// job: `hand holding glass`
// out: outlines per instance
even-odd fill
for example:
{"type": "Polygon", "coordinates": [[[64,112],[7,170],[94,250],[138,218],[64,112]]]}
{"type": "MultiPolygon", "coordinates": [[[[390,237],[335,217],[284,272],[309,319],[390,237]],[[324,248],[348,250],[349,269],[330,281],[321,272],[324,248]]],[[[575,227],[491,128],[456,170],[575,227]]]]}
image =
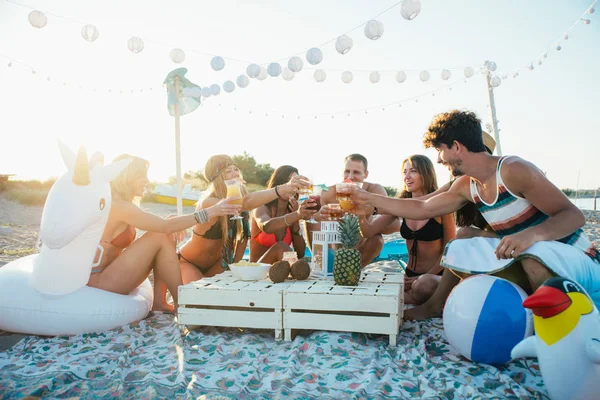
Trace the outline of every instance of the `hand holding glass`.
{"type": "MultiPolygon", "coordinates": [[[[239,199],[233,200],[229,203],[233,204],[237,204],[242,205],[243,203],[241,188],[241,181],[237,179],[232,179],[230,180],[226,180],[225,182],[227,189],[227,198],[232,198],[239,197],[239,199]]],[[[233,220],[242,219],[238,212],[237,214],[229,219],[233,220]]]]}

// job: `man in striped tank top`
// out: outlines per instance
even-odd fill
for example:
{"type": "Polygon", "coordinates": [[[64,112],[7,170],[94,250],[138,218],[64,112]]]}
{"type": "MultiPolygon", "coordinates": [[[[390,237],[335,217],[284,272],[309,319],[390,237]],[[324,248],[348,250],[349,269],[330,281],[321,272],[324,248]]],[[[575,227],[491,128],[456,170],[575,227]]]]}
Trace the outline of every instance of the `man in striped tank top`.
{"type": "Polygon", "coordinates": [[[485,273],[506,277],[514,281],[530,293],[535,290],[548,278],[558,275],[575,280],[589,293],[596,305],[600,306],[600,257],[595,247],[581,229],[585,222],[584,214],[534,165],[518,157],[497,157],[486,152],[482,138],[481,122],[473,112],[456,110],[435,116],[424,136],[425,148],[434,147],[438,152],[438,162],[448,167],[456,179],[449,190],[425,200],[413,199],[397,199],[365,192],[359,188],[350,189],[354,201],[359,204],[376,206],[379,211],[404,218],[424,220],[457,211],[469,202],[474,202],[494,232],[481,231],[480,237],[451,241],[446,248],[441,262],[446,268],[436,293],[425,303],[404,313],[406,319],[422,319],[441,316],[446,297],[460,280],[453,272],[460,276],[485,273]]]}

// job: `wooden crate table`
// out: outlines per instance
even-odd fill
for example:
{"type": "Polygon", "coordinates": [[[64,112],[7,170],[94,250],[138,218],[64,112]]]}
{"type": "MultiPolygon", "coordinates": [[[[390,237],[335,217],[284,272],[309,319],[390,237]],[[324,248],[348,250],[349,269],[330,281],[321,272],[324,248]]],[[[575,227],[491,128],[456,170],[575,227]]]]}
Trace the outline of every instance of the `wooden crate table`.
{"type": "Polygon", "coordinates": [[[404,290],[404,273],[395,272],[369,271],[363,271],[360,278],[360,282],[379,283],[383,283],[385,284],[390,283],[397,284],[401,285],[401,290],[403,294],[404,290]]]}
{"type": "Polygon", "coordinates": [[[215,276],[180,286],[178,291],[179,297],[178,322],[182,325],[193,325],[271,329],[275,330],[275,339],[280,341],[283,337],[283,308],[282,291],[292,282],[286,282],[275,284],[269,280],[253,281],[239,281],[230,271],[215,276]]]}
{"type": "Polygon", "coordinates": [[[284,338],[287,342],[292,340],[292,329],[306,329],[384,334],[389,336],[389,342],[391,346],[395,346],[397,342],[397,335],[402,322],[403,310],[403,286],[399,283],[361,282],[356,286],[335,286],[332,280],[293,281],[283,292],[284,319],[283,323],[285,334],[284,338]]]}

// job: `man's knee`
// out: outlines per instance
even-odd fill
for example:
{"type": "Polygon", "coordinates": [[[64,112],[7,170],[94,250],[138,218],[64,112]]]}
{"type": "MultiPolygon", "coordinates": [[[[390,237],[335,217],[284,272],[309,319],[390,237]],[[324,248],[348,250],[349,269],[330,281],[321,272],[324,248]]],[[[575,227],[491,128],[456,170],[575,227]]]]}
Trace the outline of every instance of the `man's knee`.
{"type": "Polygon", "coordinates": [[[429,274],[421,276],[413,282],[412,287],[412,291],[415,292],[426,295],[431,295],[436,289],[439,283],[437,279],[433,276],[429,274]]]}
{"type": "Polygon", "coordinates": [[[154,242],[161,246],[175,247],[175,242],[171,236],[171,235],[165,233],[155,232],[148,232],[144,234],[144,237],[147,237],[154,242]]]}
{"type": "Polygon", "coordinates": [[[379,253],[383,247],[384,245],[384,240],[382,236],[383,235],[378,234],[371,237],[367,238],[365,245],[365,250],[371,251],[379,253]]]}

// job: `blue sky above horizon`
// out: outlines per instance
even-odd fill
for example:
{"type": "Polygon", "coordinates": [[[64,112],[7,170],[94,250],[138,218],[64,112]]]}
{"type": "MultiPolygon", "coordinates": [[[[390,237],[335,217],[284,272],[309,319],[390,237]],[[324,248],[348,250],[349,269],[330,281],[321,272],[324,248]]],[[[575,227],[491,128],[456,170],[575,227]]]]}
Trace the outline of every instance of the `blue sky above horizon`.
{"type": "MultiPolygon", "coordinates": [[[[491,121],[484,77],[477,74],[465,82],[461,79],[451,88],[404,103],[400,106],[382,106],[425,94],[448,84],[439,78],[440,68],[452,69],[451,83],[461,77],[464,66],[476,67],[491,59],[498,65],[498,73],[510,74],[495,91],[503,154],[517,154],[537,164],[560,188],[591,188],[600,186],[599,129],[596,122],[600,100],[600,21],[594,13],[590,25],[578,24],[556,52],[555,44],[592,2],[579,0],[475,1],[454,2],[423,0],[422,12],[413,22],[401,19],[399,6],[377,18],[385,25],[385,33],[377,42],[366,39],[362,27],[347,34],[354,39],[354,48],[343,57],[335,51],[333,42],[323,46],[324,61],[316,67],[327,70],[326,82],[316,83],[307,65],[290,83],[280,77],[251,82],[247,88],[209,98],[194,112],[181,118],[182,171],[202,169],[208,156],[219,153],[240,154],[245,150],[263,164],[292,164],[316,181],[331,184],[340,179],[343,156],[359,151],[370,159],[370,181],[399,187],[401,160],[412,154],[426,154],[435,161],[435,151],[422,149],[421,137],[434,114],[456,108],[475,110],[485,125],[491,121]],[[548,49],[548,58],[531,72],[523,67],[548,49]],[[351,84],[341,83],[341,70],[357,71],[351,84]],[[410,70],[407,82],[400,84],[394,79],[396,70],[410,70]],[[381,71],[381,82],[372,85],[367,78],[371,70],[381,71]],[[431,79],[423,84],[418,77],[418,70],[430,70],[431,79]],[[373,109],[331,116],[323,114],[368,108],[373,109]],[[514,80],[511,73],[519,68],[519,76],[514,80]]],[[[168,72],[180,66],[188,68],[187,78],[202,86],[233,80],[245,71],[248,62],[287,64],[287,58],[336,37],[396,3],[392,1],[241,1],[134,1],[13,0],[72,20],[48,16],[48,25],[42,29],[32,28],[26,18],[31,9],[0,0],[0,54],[20,61],[36,69],[36,74],[0,56],[0,104],[4,112],[0,120],[0,173],[16,173],[19,177],[43,179],[65,172],[55,140],[60,139],[73,148],[83,143],[90,152],[103,151],[108,161],[121,153],[137,154],[151,161],[150,178],[160,182],[175,174],[174,122],[166,110],[166,95],[161,85],[168,72]],[[101,37],[91,44],[80,38],[81,22],[96,24],[101,37]],[[210,57],[189,49],[245,61],[226,60],[225,69],[216,73],[210,67],[210,57]],[[132,35],[146,39],[144,51],[132,54],[125,44],[132,35]],[[186,50],[186,62],[175,65],[168,56],[174,46],[186,50]]],[[[445,168],[437,166],[439,183],[449,180],[445,168]]]]}

